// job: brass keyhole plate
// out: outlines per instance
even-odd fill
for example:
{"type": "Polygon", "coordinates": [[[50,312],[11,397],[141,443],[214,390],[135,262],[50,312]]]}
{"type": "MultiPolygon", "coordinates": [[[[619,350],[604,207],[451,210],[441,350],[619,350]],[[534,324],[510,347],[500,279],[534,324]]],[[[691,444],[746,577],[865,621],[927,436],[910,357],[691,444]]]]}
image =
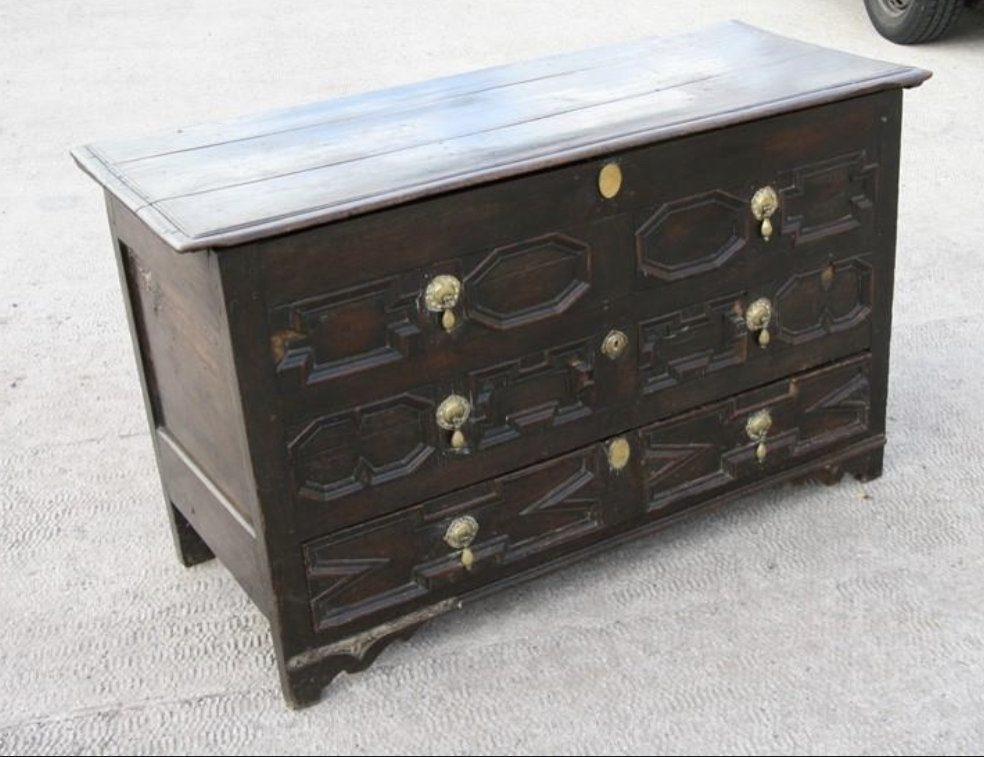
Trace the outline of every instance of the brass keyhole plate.
{"type": "Polygon", "coordinates": [[[610,359],[615,360],[623,354],[628,344],[628,337],[624,332],[617,330],[612,330],[605,338],[602,344],[601,349],[603,354],[610,359]]]}
{"type": "Polygon", "coordinates": [[[601,195],[606,199],[612,199],[618,194],[621,188],[623,178],[621,169],[618,164],[611,162],[602,167],[599,173],[598,180],[598,188],[601,195]]]}
{"type": "Polygon", "coordinates": [[[614,471],[620,471],[625,468],[629,461],[631,454],[631,445],[625,437],[619,437],[609,442],[607,450],[609,466],[614,471]]]}

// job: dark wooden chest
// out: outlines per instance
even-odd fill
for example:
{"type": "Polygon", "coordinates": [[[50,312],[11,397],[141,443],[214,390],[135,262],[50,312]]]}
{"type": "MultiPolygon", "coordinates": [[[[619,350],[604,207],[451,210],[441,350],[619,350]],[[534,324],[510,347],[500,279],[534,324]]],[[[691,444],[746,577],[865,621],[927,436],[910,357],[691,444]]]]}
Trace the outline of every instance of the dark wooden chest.
{"type": "Polygon", "coordinates": [[[310,704],[337,672],[364,667],[392,640],[475,597],[672,522],[681,512],[731,499],[767,485],[811,477],[878,476],[882,468],[893,279],[902,87],[918,85],[929,73],[818,48],[733,23],[678,37],[646,40],[146,138],[78,148],[73,156],[107,191],[108,209],[159,466],[179,553],[187,565],[218,555],[269,619],[285,694],[293,705],[310,704]]]}

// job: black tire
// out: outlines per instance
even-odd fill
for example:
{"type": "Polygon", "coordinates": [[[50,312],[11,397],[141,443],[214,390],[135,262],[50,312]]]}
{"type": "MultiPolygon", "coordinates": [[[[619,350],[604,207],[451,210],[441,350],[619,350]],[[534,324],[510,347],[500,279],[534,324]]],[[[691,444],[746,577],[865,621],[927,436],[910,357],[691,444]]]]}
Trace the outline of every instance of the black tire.
{"type": "Polygon", "coordinates": [[[958,16],[965,0],[864,0],[866,9],[873,25],[883,37],[900,44],[914,44],[935,40],[948,31],[958,16]]]}

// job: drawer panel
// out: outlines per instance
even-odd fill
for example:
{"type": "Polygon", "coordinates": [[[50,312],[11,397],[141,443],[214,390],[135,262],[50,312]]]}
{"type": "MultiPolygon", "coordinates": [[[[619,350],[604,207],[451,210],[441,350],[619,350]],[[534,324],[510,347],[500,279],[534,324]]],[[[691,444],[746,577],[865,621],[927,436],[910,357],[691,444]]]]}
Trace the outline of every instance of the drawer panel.
{"type": "MultiPolygon", "coordinates": [[[[879,189],[876,175],[896,102],[891,92],[842,101],[618,153],[500,181],[256,243],[272,307],[323,295],[328,289],[341,290],[364,283],[367,270],[383,276],[429,267],[466,256],[482,255],[558,232],[579,239],[576,229],[599,220],[627,216],[631,243],[619,260],[632,275],[635,231],[646,228],[677,251],[661,263],[670,267],[691,265],[690,254],[703,259],[713,254],[705,248],[719,235],[757,244],[749,204],[756,189],[770,184],[782,195],[776,217],[777,234],[809,246],[868,223],[879,189]],[[599,172],[612,160],[620,165],[622,181],[617,195],[607,199],[599,192],[599,172]],[[680,246],[674,230],[689,229],[696,247],[692,253],[680,246]],[[710,222],[715,225],[711,231],[692,231],[710,222]]],[[[619,284],[631,286],[631,276],[619,284]]]]}
{"type": "Polygon", "coordinates": [[[426,597],[428,601],[452,595],[463,587],[491,577],[498,571],[528,564],[531,559],[561,552],[565,546],[580,543],[603,531],[607,525],[643,511],[638,467],[627,473],[611,471],[603,443],[457,492],[333,536],[311,542],[303,547],[313,614],[317,630],[326,630],[426,597]],[[470,571],[462,565],[463,552],[447,543],[448,530],[461,525],[467,517],[472,519],[478,530],[470,544],[472,565],[470,571]]]}
{"type": "Polygon", "coordinates": [[[641,428],[638,433],[645,460],[646,498],[650,511],[674,510],[686,503],[739,482],[772,474],[783,467],[810,457],[833,446],[868,433],[871,402],[871,357],[864,355],[834,366],[800,375],[673,418],[641,428]]]}
{"type": "Polygon", "coordinates": [[[385,517],[305,543],[303,549],[314,628],[323,632],[369,620],[381,622],[390,614],[455,596],[681,509],[805,461],[843,443],[870,435],[868,424],[870,404],[870,357],[864,355],[833,366],[769,385],[681,416],[587,446],[578,451],[444,495],[385,517]]]}
{"type": "MultiPolygon", "coordinates": [[[[713,299],[654,315],[645,305],[636,305],[635,340],[638,344],[639,391],[646,396],[712,378],[717,374],[734,374],[738,366],[761,363],[762,367],[787,365],[785,358],[797,353],[794,362],[802,369],[819,363],[815,351],[824,343],[841,345],[841,356],[865,347],[870,334],[870,322],[875,302],[875,274],[870,256],[858,256],[807,268],[764,285],[733,290],[713,299]]],[[[769,379],[782,374],[773,372],[769,379]]]]}
{"type": "MultiPolygon", "coordinates": [[[[389,339],[404,346],[368,348],[351,357],[324,362],[319,370],[335,377],[314,390],[281,394],[281,414],[292,423],[390,396],[426,383],[459,380],[462,368],[474,367],[466,375],[496,374],[505,366],[543,362],[538,356],[558,352],[550,347],[567,342],[584,345],[582,361],[593,364],[605,335],[614,328],[628,335],[629,353],[637,353],[638,387],[644,395],[758,359],[773,361],[795,347],[811,351],[816,342],[858,331],[846,340],[847,349],[834,354],[842,356],[864,348],[861,332],[867,333],[879,276],[876,257],[869,253],[837,258],[823,257],[811,264],[801,261],[778,278],[744,286],[729,280],[707,299],[695,299],[691,289],[641,294],[612,303],[607,311],[585,311],[561,327],[536,329],[533,340],[504,334],[495,339],[471,339],[468,332],[446,336],[442,344],[430,343],[416,361],[403,362],[399,355],[427,342],[422,330],[402,324],[389,326],[359,318],[355,312],[330,328],[338,337],[319,349],[306,339],[280,349],[280,375],[287,383],[302,379],[317,354],[329,356],[372,332],[373,338],[389,339]],[[745,310],[763,298],[769,303],[769,349],[748,351],[759,333],[749,334],[745,310]],[[365,376],[354,372],[353,366],[372,363],[379,369],[365,376]]],[[[819,363],[797,363],[802,369],[819,363]]]]}
{"type": "Polygon", "coordinates": [[[768,382],[863,351],[871,345],[874,275],[866,257],[821,266],[761,287],[738,290],[694,306],[655,317],[652,297],[635,303],[635,322],[606,322],[588,338],[512,358],[340,411],[320,413],[316,404],[298,406],[299,421],[287,424],[285,443],[300,527],[319,531],[346,526],[558,454],[562,454],[633,425],[652,422],[768,382]],[[437,410],[448,397],[460,397],[469,407],[468,417],[455,429],[440,423],[437,410]],[[625,352],[613,359],[604,354],[606,338],[617,331],[625,336],[625,352]],[[770,317],[764,329],[749,323],[754,303],[768,302],[770,317]],[[760,346],[766,331],[769,343],[760,346]]]}
{"type": "MultiPolygon", "coordinates": [[[[480,454],[509,442],[528,440],[576,422],[593,424],[605,404],[601,396],[615,397],[613,369],[603,365],[597,371],[598,353],[592,339],[533,354],[464,376],[456,381],[425,386],[387,399],[288,428],[288,447],[299,499],[330,506],[335,500],[364,490],[374,495],[386,493],[385,485],[413,475],[412,485],[432,491],[440,487],[448,456],[479,471],[483,470],[480,454]],[[444,401],[453,397],[462,398],[468,418],[458,426],[464,442],[458,447],[451,446],[454,429],[438,415],[444,401]]],[[[410,503],[389,502],[387,510],[410,503]]]]}
{"type": "Polygon", "coordinates": [[[340,395],[355,400],[373,395],[379,383],[393,388],[445,377],[457,369],[519,354],[524,347],[547,346],[560,330],[575,336],[587,336],[597,322],[597,314],[609,306],[611,285],[598,270],[597,259],[617,254],[618,248],[627,246],[619,236],[622,224],[607,220],[549,233],[438,263],[433,266],[384,276],[341,290],[326,285],[326,293],[274,306],[269,312],[271,349],[279,391],[287,397],[302,392],[302,397],[327,402],[340,395]]]}
{"type": "Polygon", "coordinates": [[[640,155],[636,169],[645,174],[671,175],[657,187],[646,187],[641,194],[652,197],[655,204],[635,211],[633,217],[636,272],[634,291],[660,290],[687,283],[704,291],[719,289],[724,281],[757,282],[781,272],[789,275],[804,264],[810,266],[825,256],[839,256],[874,249],[878,206],[877,157],[868,148],[827,156],[818,161],[796,164],[784,155],[770,156],[770,144],[743,140],[739,133],[727,148],[748,156],[747,165],[732,167],[733,173],[713,181],[713,169],[700,190],[691,195],[680,195],[673,165],[668,166],[649,155],[640,155]],[[768,240],[763,229],[765,222],[752,213],[754,199],[759,191],[774,191],[775,209],[768,218],[768,240]]]}
{"type": "Polygon", "coordinates": [[[342,409],[567,341],[589,337],[601,321],[674,317],[678,311],[734,292],[804,275],[832,262],[867,255],[870,267],[889,266],[880,229],[892,226],[895,208],[879,196],[880,139],[889,102],[877,95],[683,139],[477,188],[256,245],[272,361],[286,416],[295,419],[312,402],[323,412],[342,409]],[[429,311],[427,291],[437,278],[451,276],[460,284],[448,321],[444,313],[429,311]],[[770,240],[766,241],[752,206],[757,190],[770,186],[777,193],[770,240]],[[597,189],[600,168],[613,160],[622,168],[622,190],[610,200],[597,189]]]}
{"type": "Polygon", "coordinates": [[[461,486],[529,462],[530,450],[539,447],[550,455],[573,448],[566,441],[569,434],[586,444],[604,424],[613,402],[619,395],[619,376],[632,365],[605,362],[596,337],[533,353],[439,383],[422,386],[387,399],[289,426],[287,430],[287,448],[300,521],[308,528],[349,522],[395,510],[453,487],[461,486]],[[450,424],[446,403],[455,399],[463,403],[468,417],[461,423],[450,424]],[[454,437],[456,428],[461,438],[456,446],[454,437]]]}

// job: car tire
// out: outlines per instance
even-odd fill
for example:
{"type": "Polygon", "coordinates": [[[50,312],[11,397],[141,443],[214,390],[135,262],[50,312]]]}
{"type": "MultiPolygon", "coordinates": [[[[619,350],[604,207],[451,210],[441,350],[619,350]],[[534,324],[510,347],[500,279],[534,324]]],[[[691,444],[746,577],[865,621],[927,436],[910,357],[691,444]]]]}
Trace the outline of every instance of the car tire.
{"type": "Polygon", "coordinates": [[[948,31],[958,16],[965,0],[865,0],[865,7],[873,25],[880,34],[891,41],[901,44],[915,44],[935,40],[948,31]]]}

